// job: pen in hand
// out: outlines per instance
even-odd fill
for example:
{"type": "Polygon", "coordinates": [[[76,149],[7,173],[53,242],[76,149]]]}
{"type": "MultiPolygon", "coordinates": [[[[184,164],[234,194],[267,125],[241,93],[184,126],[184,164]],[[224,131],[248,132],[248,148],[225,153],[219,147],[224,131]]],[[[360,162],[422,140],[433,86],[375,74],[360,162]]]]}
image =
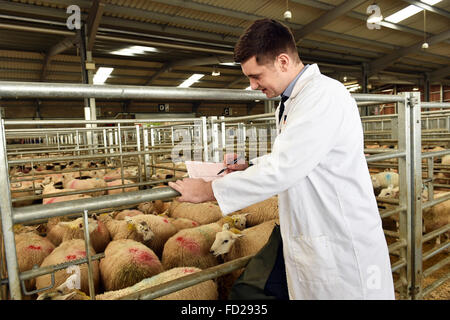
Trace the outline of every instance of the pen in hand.
{"type": "MultiPolygon", "coordinates": [[[[231,164],[235,164],[242,158],[240,157],[239,157],[235,159],[231,164]]],[[[218,172],[217,175],[219,175],[224,172],[227,168],[225,166],[225,168],[218,172]]]]}

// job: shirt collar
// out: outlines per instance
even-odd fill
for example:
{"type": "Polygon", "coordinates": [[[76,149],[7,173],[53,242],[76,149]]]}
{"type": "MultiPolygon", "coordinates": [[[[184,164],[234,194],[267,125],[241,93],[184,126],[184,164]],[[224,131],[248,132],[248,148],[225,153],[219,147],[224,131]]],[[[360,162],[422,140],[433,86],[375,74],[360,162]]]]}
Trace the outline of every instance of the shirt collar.
{"type": "Polygon", "coordinates": [[[309,64],[305,66],[304,67],[284,91],[282,94],[282,96],[285,96],[290,97],[290,96],[297,81],[304,72],[309,66],[309,64]]]}

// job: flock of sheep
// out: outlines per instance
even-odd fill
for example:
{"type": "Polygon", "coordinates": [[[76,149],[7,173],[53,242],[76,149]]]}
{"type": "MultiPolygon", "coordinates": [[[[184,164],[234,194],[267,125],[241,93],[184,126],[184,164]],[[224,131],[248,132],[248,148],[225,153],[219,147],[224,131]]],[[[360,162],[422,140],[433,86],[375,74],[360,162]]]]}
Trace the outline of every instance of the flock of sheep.
{"type": "MultiPolygon", "coordinates": [[[[399,175],[396,169],[389,169],[385,171],[381,171],[371,167],[371,176],[374,192],[380,202],[379,204],[381,209],[392,209],[394,205],[382,201],[388,199],[399,199],[400,190],[399,185],[399,175]]],[[[430,208],[424,209],[422,213],[423,228],[423,232],[430,232],[446,225],[450,223],[450,199],[436,205],[430,208]]],[[[440,184],[448,184],[450,180],[450,173],[444,172],[435,172],[433,178],[433,182],[440,184]]],[[[434,199],[446,196],[450,193],[447,188],[434,187],[433,194],[434,199]]],[[[450,165],[450,155],[445,155],[440,158],[435,158],[434,163],[442,165],[450,165]]],[[[423,203],[429,200],[427,184],[424,182],[421,197],[423,203]]],[[[441,151],[446,150],[440,146],[432,148],[423,148],[421,152],[428,152],[441,151]]],[[[398,215],[393,215],[388,218],[394,220],[398,229],[398,215]]],[[[377,145],[365,147],[370,148],[383,148],[377,145]]],[[[422,173],[424,180],[427,176],[427,171],[422,173]]],[[[438,237],[435,242],[440,243],[440,237],[438,237]]],[[[450,235],[448,232],[445,235],[448,239],[450,235]]],[[[425,164],[426,160],[421,161],[425,164]]]]}
{"type": "MultiPolygon", "coordinates": [[[[132,208],[91,215],[88,220],[88,229],[90,240],[90,254],[105,253],[103,258],[92,261],[92,275],[96,299],[103,300],[119,299],[135,292],[241,257],[256,253],[265,245],[278,218],[278,199],[274,197],[224,217],[216,202],[196,204],[179,202],[175,199],[165,202],[160,200],[141,203],[132,208]]],[[[83,218],[49,218],[46,223],[32,226],[15,225],[16,249],[20,273],[36,266],[44,267],[78,260],[86,257],[85,235],[83,218]]],[[[109,169],[95,170],[97,164],[84,162],[80,164],[70,164],[70,168],[78,167],[86,172],[79,174],[85,178],[80,180],[74,173],[47,173],[34,184],[42,187],[42,194],[59,193],[69,190],[88,190],[85,194],[51,197],[41,199],[43,204],[87,197],[101,196],[105,191],[88,191],[94,189],[109,186],[111,181],[121,185],[120,171],[109,169]]],[[[75,299],[89,299],[88,263],[78,264],[79,269],[65,268],[54,273],[54,286],[27,298],[60,300],[75,299]]],[[[244,269],[232,273],[164,296],[159,299],[226,299],[232,284],[244,269]]],[[[27,291],[45,289],[51,285],[51,274],[46,274],[26,282],[27,291]]],[[[161,179],[173,174],[173,170],[158,169],[154,178],[161,179]]],[[[126,169],[126,177],[130,184],[137,178],[132,169],[126,169]]],[[[22,176],[23,169],[12,168],[11,176],[16,178],[22,176]]],[[[108,190],[113,192],[134,191],[137,187],[108,190]]]]}
{"type": "MultiPolygon", "coordinates": [[[[96,300],[110,300],[119,299],[138,291],[242,257],[256,253],[265,245],[275,224],[279,223],[277,197],[273,197],[224,217],[217,203],[210,202],[198,204],[180,203],[176,199],[164,202],[160,200],[141,203],[131,208],[92,215],[88,220],[91,255],[104,252],[104,258],[92,261],[92,274],[96,300]]],[[[137,182],[138,167],[126,167],[122,170],[104,162],[83,161],[79,163],[55,164],[31,168],[19,167],[11,168],[11,197],[15,199],[14,206],[29,205],[37,201],[44,204],[122,192],[137,191],[139,187],[124,187],[137,182]],[[44,196],[40,201],[22,197],[40,194],[44,196]],[[84,191],[80,194],[63,195],[68,191],[84,191]],[[34,182],[27,179],[31,171],[35,173],[34,182]],[[117,187],[109,190],[101,190],[108,187],[117,187]]],[[[71,219],[60,217],[49,219],[46,223],[33,226],[15,225],[16,248],[20,273],[36,266],[42,267],[75,261],[86,257],[83,218],[71,219]]],[[[64,300],[71,299],[89,299],[88,265],[78,264],[79,269],[68,268],[55,271],[55,285],[27,298],[64,300]]],[[[226,299],[233,283],[244,269],[240,269],[231,273],[164,296],[158,299],[226,299]]],[[[373,187],[378,200],[399,198],[399,176],[396,170],[383,171],[371,169],[373,187]]],[[[423,211],[424,224],[426,231],[432,231],[450,222],[450,200],[423,211]]],[[[27,290],[44,289],[51,285],[51,275],[47,274],[25,282],[27,290]]],[[[155,179],[165,179],[173,176],[173,169],[156,169],[155,179]]],[[[433,194],[436,198],[447,195],[447,191],[436,188],[433,194]]],[[[441,164],[450,164],[450,155],[442,157],[441,164]]],[[[174,177],[182,178],[186,172],[177,172],[174,177]]],[[[440,173],[437,178],[450,178],[447,174],[440,173]]],[[[177,164],[176,169],[185,169],[184,164],[177,164]]],[[[423,192],[423,199],[427,200],[428,192],[423,192]]],[[[383,204],[386,209],[393,205],[383,204]]]]}

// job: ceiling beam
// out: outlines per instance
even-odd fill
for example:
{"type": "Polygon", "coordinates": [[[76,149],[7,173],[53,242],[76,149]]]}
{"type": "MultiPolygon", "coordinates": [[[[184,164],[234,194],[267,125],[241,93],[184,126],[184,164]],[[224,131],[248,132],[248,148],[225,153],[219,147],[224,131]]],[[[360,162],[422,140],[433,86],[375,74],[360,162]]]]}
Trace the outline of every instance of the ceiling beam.
{"type": "Polygon", "coordinates": [[[447,77],[450,76],[450,66],[447,66],[447,67],[433,71],[434,72],[429,73],[429,80],[432,81],[437,81],[447,77]]]}
{"type": "Polygon", "coordinates": [[[72,47],[78,41],[78,37],[67,37],[50,48],[45,55],[44,62],[41,71],[40,81],[44,81],[48,71],[52,58],[58,54],[59,54],[72,47]]]}
{"type": "Polygon", "coordinates": [[[443,16],[447,18],[450,18],[450,12],[440,8],[432,6],[421,1],[413,0],[403,0],[403,1],[411,4],[421,8],[427,11],[435,13],[443,16]]]}
{"type": "Polygon", "coordinates": [[[364,0],[346,0],[341,4],[328,11],[316,19],[302,27],[301,29],[293,31],[294,37],[298,44],[298,42],[309,34],[314,33],[335,20],[341,16],[346,14],[354,8],[367,1],[364,0]]]}
{"type": "MultiPolygon", "coordinates": [[[[422,50],[422,46],[423,40],[411,46],[402,48],[391,53],[381,57],[375,60],[370,63],[369,68],[370,76],[384,69],[402,57],[412,53],[419,52],[422,50]]],[[[430,45],[444,41],[450,38],[450,29],[438,34],[433,36],[427,39],[428,44],[430,45]]]]}
{"type": "Polygon", "coordinates": [[[91,9],[89,11],[89,15],[86,22],[87,28],[88,37],[88,41],[86,49],[88,51],[92,51],[94,46],[96,35],[103,13],[105,5],[101,0],[95,0],[92,5],[91,9]]]}

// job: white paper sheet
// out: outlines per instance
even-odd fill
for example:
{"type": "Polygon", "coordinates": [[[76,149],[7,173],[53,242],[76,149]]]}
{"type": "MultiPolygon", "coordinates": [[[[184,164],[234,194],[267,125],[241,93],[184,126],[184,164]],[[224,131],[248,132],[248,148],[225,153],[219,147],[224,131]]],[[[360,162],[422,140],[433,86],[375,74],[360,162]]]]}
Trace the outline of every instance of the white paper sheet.
{"type": "Polygon", "coordinates": [[[224,163],[216,163],[197,161],[186,161],[185,163],[190,178],[201,178],[206,181],[211,181],[224,176],[226,173],[224,172],[219,175],[217,175],[218,172],[225,168],[224,163]]]}

